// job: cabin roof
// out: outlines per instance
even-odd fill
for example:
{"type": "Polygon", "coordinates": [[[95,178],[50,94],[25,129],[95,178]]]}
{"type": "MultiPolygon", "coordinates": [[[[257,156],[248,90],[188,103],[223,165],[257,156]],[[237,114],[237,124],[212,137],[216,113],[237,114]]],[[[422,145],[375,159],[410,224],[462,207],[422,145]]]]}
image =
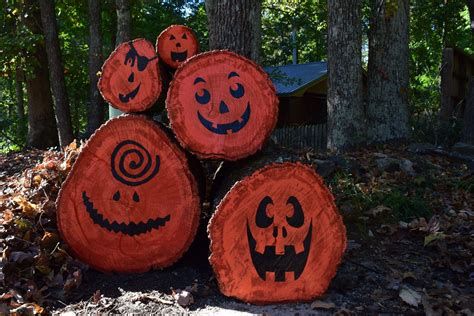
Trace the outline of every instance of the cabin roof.
{"type": "Polygon", "coordinates": [[[279,96],[289,96],[318,82],[324,78],[327,74],[327,62],[309,62],[311,63],[299,64],[292,64],[280,66],[269,66],[263,68],[269,74],[279,96]]]}

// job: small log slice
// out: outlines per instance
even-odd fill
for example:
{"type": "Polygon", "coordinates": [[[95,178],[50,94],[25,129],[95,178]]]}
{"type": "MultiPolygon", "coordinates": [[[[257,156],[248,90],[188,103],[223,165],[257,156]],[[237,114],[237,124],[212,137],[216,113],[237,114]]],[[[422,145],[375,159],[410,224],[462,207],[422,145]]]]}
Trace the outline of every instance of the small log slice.
{"type": "Polygon", "coordinates": [[[199,50],[199,43],[193,30],[187,26],[181,25],[171,25],[163,31],[160,34],[157,38],[156,44],[157,52],[161,60],[172,69],[176,69],[185,61],[189,58],[197,54],[199,50]]]}
{"type": "Polygon", "coordinates": [[[63,238],[77,257],[91,266],[102,271],[131,272],[142,272],[154,268],[164,268],[176,261],[188,248],[195,235],[200,217],[200,204],[197,184],[190,170],[184,153],[166,134],[156,123],[142,116],[124,115],[105,123],[91,138],[81,152],[62,188],[57,201],[59,229],[63,238]]]}
{"type": "Polygon", "coordinates": [[[177,69],[168,91],[166,105],[171,126],[181,144],[187,149],[202,159],[213,159],[236,160],[249,156],[259,150],[274,128],[278,117],[278,99],[272,82],[262,68],[250,60],[229,51],[211,51],[192,57],[177,69]]]}
{"type": "Polygon", "coordinates": [[[158,63],[158,57],[152,44],[143,38],[120,44],[104,63],[98,85],[98,87],[104,99],[108,102],[115,108],[127,113],[144,111],[148,109],[157,101],[162,89],[162,85],[158,63]]]}
{"type": "Polygon", "coordinates": [[[211,242],[211,252],[210,261],[221,291],[224,295],[234,297],[247,302],[261,304],[283,302],[308,301],[324,293],[335,274],[346,246],[346,238],[345,227],[335,205],[333,196],[312,168],[299,162],[283,162],[281,163],[269,163],[234,184],[218,205],[209,225],[208,230],[211,242]]]}

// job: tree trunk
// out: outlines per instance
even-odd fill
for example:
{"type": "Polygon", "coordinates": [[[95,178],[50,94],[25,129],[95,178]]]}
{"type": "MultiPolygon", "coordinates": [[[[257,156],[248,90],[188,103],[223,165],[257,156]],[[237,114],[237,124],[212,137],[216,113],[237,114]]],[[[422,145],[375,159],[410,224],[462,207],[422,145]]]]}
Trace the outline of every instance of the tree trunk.
{"type": "Polygon", "coordinates": [[[23,82],[24,80],[22,70],[17,65],[15,72],[15,89],[17,102],[16,107],[18,119],[19,119],[20,123],[24,120],[25,116],[24,107],[24,103],[23,82]]]}
{"type": "Polygon", "coordinates": [[[474,76],[472,76],[469,82],[468,92],[466,96],[466,103],[464,115],[463,124],[462,142],[474,145],[474,76]]]}
{"type": "MultiPolygon", "coordinates": [[[[27,59],[31,64],[31,74],[27,76],[25,81],[28,101],[28,125],[27,146],[44,149],[58,145],[58,137],[56,125],[54,117],[53,103],[47,66],[47,62],[46,51],[43,43],[39,41],[35,44],[36,50],[27,59]]],[[[22,21],[33,34],[42,34],[41,25],[41,18],[39,8],[36,1],[32,0],[26,0],[24,6],[26,13],[22,21]]]]}
{"type": "MultiPolygon", "coordinates": [[[[116,40],[115,45],[117,48],[121,43],[125,42],[130,41],[131,37],[131,21],[130,0],[116,0],[115,3],[116,8],[117,24],[116,40]]],[[[117,117],[124,112],[116,109],[109,105],[109,118],[117,117]]]]}
{"type": "Polygon", "coordinates": [[[261,0],[236,0],[232,1],[212,0],[206,0],[205,3],[209,29],[209,45],[210,49],[228,49],[247,57],[257,62],[259,61],[259,55],[261,47],[261,0]]]}
{"type": "Polygon", "coordinates": [[[45,37],[46,49],[48,60],[48,64],[51,82],[52,91],[54,98],[56,121],[58,128],[59,139],[61,147],[67,146],[73,139],[73,136],[69,104],[64,75],[64,69],[62,64],[58,34],[57,23],[55,13],[55,3],[51,0],[39,0],[40,6],[42,24],[45,37]]]}
{"type": "Polygon", "coordinates": [[[365,130],[363,96],[361,53],[362,35],[361,12],[361,0],[340,1],[336,0],[328,0],[328,69],[329,73],[328,96],[328,149],[343,149],[363,142],[365,138],[365,130]]]}
{"type": "Polygon", "coordinates": [[[367,116],[368,122],[368,137],[370,142],[382,142],[397,139],[404,139],[409,137],[409,110],[408,106],[409,78],[408,66],[409,58],[409,0],[399,0],[389,2],[385,0],[375,0],[369,34],[368,94],[367,116]]]}
{"type": "Polygon", "coordinates": [[[101,15],[100,0],[89,0],[89,30],[90,34],[89,45],[89,70],[90,98],[88,110],[87,135],[90,135],[102,124],[104,116],[104,102],[100,94],[97,86],[98,80],[97,72],[100,71],[103,61],[102,51],[101,24],[101,15]]]}

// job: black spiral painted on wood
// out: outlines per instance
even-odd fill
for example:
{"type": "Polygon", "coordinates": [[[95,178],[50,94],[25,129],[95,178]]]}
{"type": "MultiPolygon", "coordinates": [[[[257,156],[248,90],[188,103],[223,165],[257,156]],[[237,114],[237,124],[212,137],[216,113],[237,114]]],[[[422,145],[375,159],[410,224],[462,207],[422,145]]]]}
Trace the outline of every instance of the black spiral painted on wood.
{"type": "Polygon", "coordinates": [[[154,160],[147,149],[144,146],[137,142],[132,140],[126,140],[119,143],[114,149],[111,156],[111,170],[114,177],[116,179],[122,183],[131,186],[137,186],[145,183],[149,181],[158,173],[160,165],[160,159],[158,155],[156,155],[154,160]]]}

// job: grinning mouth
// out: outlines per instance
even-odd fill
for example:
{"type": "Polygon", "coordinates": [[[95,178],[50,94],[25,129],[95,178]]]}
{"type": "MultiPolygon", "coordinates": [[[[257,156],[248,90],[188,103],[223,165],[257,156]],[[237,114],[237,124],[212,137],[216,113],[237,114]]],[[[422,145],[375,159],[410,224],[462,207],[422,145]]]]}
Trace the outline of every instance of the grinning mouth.
{"type": "Polygon", "coordinates": [[[172,61],[174,61],[181,62],[186,60],[187,58],[187,50],[183,52],[171,52],[171,57],[172,61]]]}
{"type": "Polygon", "coordinates": [[[235,133],[239,131],[246,125],[249,120],[251,111],[249,102],[245,111],[242,115],[240,120],[235,120],[234,122],[223,124],[215,124],[217,127],[213,127],[214,124],[210,121],[206,119],[201,115],[199,111],[197,112],[199,120],[203,126],[207,128],[210,131],[217,134],[223,134],[221,135],[228,134],[230,130],[230,133],[235,133]]]}
{"type": "Polygon", "coordinates": [[[121,94],[119,94],[119,98],[121,102],[126,103],[127,103],[131,100],[133,100],[139,91],[141,84],[141,82],[134,90],[129,93],[125,95],[121,94]]]}
{"type": "Polygon", "coordinates": [[[131,236],[139,235],[145,233],[150,232],[154,229],[157,229],[165,226],[166,222],[170,221],[170,215],[163,217],[158,217],[155,219],[150,219],[145,223],[141,221],[139,223],[131,222],[127,224],[123,223],[117,223],[117,221],[113,221],[112,223],[101,214],[95,209],[93,204],[90,199],[84,190],[82,193],[83,202],[89,215],[93,222],[103,228],[116,233],[122,233],[126,235],[131,236]]]}
{"type": "Polygon", "coordinates": [[[285,246],[285,253],[281,255],[275,254],[275,246],[266,246],[263,254],[256,251],[256,242],[250,230],[249,224],[247,222],[247,233],[250,252],[253,264],[259,276],[262,280],[266,280],[266,272],[274,272],[274,282],[281,282],[286,281],[285,272],[294,272],[294,280],[297,280],[301,275],[306,265],[309,253],[312,233],[312,224],[311,222],[306,236],[303,242],[304,247],[304,251],[298,254],[296,254],[294,246],[288,245],[285,246]]]}

